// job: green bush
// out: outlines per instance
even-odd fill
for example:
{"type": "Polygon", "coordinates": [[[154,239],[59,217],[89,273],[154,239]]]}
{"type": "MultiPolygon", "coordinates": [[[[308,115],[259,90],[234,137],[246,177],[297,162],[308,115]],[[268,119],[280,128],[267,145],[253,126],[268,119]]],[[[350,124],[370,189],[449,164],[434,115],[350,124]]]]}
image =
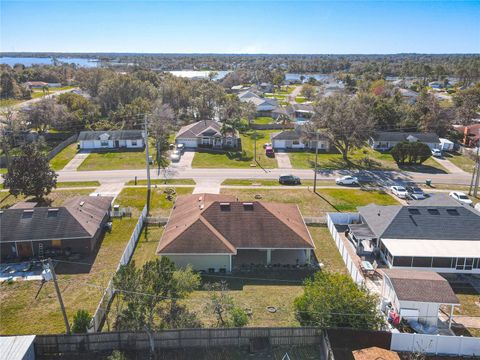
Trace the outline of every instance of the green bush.
{"type": "Polygon", "coordinates": [[[78,312],[74,315],[72,330],[73,333],[86,333],[92,318],[89,313],[85,310],[81,310],[76,311],[78,312]]]}
{"type": "Polygon", "coordinates": [[[400,165],[406,165],[421,164],[427,160],[431,156],[431,152],[430,148],[426,144],[419,142],[402,142],[397,144],[392,148],[391,153],[394,160],[400,165]]]}
{"type": "Polygon", "coordinates": [[[249,321],[249,320],[248,316],[244,310],[238,307],[234,307],[231,311],[232,320],[234,328],[235,327],[243,327],[247,325],[249,321]]]}

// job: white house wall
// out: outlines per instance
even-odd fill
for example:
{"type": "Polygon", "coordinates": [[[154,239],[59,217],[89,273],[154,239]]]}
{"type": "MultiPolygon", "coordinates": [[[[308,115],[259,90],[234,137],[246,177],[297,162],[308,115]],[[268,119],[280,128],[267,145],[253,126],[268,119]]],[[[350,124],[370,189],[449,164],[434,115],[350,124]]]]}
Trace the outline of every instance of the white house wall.
{"type": "MultiPolygon", "coordinates": [[[[80,148],[83,149],[108,149],[115,148],[115,141],[113,140],[108,140],[108,145],[103,147],[100,140],[81,140],[80,143],[80,148]]],[[[130,148],[143,148],[144,144],[143,143],[143,139],[140,139],[136,140],[137,144],[133,145],[132,140],[119,140],[119,147],[130,148]]]]}
{"type": "Polygon", "coordinates": [[[439,309],[439,304],[435,303],[422,302],[414,301],[399,301],[400,309],[415,309],[419,311],[418,320],[420,323],[427,324],[433,326],[437,326],[437,322],[439,309]]]}
{"type": "Polygon", "coordinates": [[[207,271],[211,268],[214,268],[216,272],[220,269],[226,269],[226,271],[230,271],[230,255],[202,255],[165,255],[171,260],[179,267],[185,267],[190,264],[194,270],[202,270],[207,271]]]}

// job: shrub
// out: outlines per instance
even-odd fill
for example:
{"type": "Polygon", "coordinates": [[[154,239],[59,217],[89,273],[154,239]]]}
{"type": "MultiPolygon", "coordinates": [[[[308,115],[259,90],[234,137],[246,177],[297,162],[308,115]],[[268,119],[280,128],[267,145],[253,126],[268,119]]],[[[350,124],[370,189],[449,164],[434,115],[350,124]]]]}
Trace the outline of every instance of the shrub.
{"type": "Polygon", "coordinates": [[[431,156],[431,152],[430,148],[426,144],[419,142],[402,142],[397,144],[392,148],[391,153],[394,160],[400,165],[404,165],[421,164],[427,160],[431,156]]]}
{"type": "Polygon", "coordinates": [[[76,311],[78,312],[74,315],[72,330],[73,333],[86,333],[92,318],[89,313],[85,310],[81,310],[76,311]]]}

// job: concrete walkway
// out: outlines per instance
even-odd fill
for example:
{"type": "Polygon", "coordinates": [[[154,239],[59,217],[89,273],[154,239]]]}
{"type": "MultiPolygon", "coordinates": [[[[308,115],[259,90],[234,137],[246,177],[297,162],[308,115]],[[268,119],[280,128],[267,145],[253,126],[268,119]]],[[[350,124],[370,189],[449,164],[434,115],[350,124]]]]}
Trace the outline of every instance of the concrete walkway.
{"type": "Polygon", "coordinates": [[[76,171],[78,168],[89,155],[91,153],[88,151],[82,150],[82,151],[76,154],[72,160],[64,167],[63,171],[76,171]]]}
{"type": "Polygon", "coordinates": [[[445,168],[449,173],[454,174],[464,174],[468,175],[468,173],[467,173],[448,160],[444,158],[439,158],[432,156],[433,161],[434,160],[445,168]]]}
{"type": "Polygon", "coordinates": [[[287,153],[276,153],[275,155],[277,162],[278,168],[281,169],[292,169],[292,165],[290,161],[289,157],[287,153]]]}
{"type": "Polygon", "coordinates": [[[214,179],[194,179],[196,183],[195,187],[193,191],[193,194],[205,193],[218,194],[220,193],[220,188],[222,180],[214,179]]]}
{"type": "Polygon", "coordinates": [[[114,198],[115,199],[122,190],[124,187],[124,182],[119,182],[115,183],[108,183],[102,184],[91,194],[89,195],[96,196],[110,196],[114,198]]]}

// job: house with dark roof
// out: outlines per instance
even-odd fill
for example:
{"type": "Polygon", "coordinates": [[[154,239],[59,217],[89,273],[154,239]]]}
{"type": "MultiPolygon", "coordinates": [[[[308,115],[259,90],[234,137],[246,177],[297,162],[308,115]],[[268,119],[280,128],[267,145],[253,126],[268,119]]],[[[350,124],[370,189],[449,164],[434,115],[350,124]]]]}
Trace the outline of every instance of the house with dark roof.
{"type": "Polygon", "coordinates": [[[437,134],[433,133],[405,132],[377,132],[371,136],[369,140],[369,145],[375,150],[383,151],[387,151],[394,147],[397,144],[401,142],[420,142],[424,143],[430,147],[430,149],[441,149],[441,143],[439,138],[437,134]]]}
{"type": "Polygon", "coordinates": [[[383,271],[382,297],[385,303],[391,304],[389,311],[393,311],[400,316],[400,319],[405,319],[417,332],[424,333],[438,333],[439,314],[440,306],[450,306],[450,315],[449,328],[452,320],[454,307],[460,305],[459,300],[447,280],[436,272],[431,272],[415,270],[391,269],[385,269],[383,271]]]}
{"type": "MultiPolygon", "coordinates": [[[[317,139],[315,135],[310,135],[302,130],[301,126],[297,126],[295,130],[286,130],[276,133],[270,135],[272,145],[275,150],[315,150],[317,143],[317,139]]],[[[318,140],[318,149],[321,151],[329,151],[330,147],[329,141],[327,137],[323,135],[319,135],[318,140]]]]}
{"type": "Polygon", "coordinates": [[[193,149],[200,148],[211,148],[216,149],[229,148],[229,149],[238,147],[240,143],[238,131],[231,131],[233,130],[223,131],[221,122],[211,120],[202,120],[195,123],[184,126],[180,129],[176,136],[175,142],[178,144],[183,144],[185,148],[193,149]]]}
{"type": "Polygon", "coordinates": [[[167,256],[179,266],[191,265],[194,270],[213,272],[227,272],[247,266],[303,266],[311,263],[311,252],[314,248],[314,244],[297,205],[256,201],[252,202],[241,202],[231,195],[201,194],[178,196],[157,248],[157,255],[167,256]]]}
{"type": "Polygon", "coordinates": [[[471,207],[440,201],[432,201],[424,204],[417,202],[413,205],[403,206],[399,205],[383,206],[372,204],[358,208],[358,219],[347,225],[347,236],[356,248],[359,255],[368,252],[379,255],[389,268],[396,268],[434,271],[444,273],[457,273],[480,274],[480,215],[471,207]]]}
{"type": "Polygon", "coordinates": [[[140,149],[145,146],[144,139],[144,132],[140,130],[115,130],[111,131],[81,131],[78,138],[80,149],[90,150],[107,149],[120,149],[124,148],[129,149],[140,149]]]}
{"type": "Polygon", "coordinates": [[[68,199],[61,207],[31,207],[23,205],[7,209],[0,210],[0,238],[1,260],[25,259],[44,256],[50,252],[55,253],[67,252],[89,255],[94,249],[103,233],[106,223],[110,217],[112,197],[102,197],[79,196],[68,199]]]}
{"type": "Polygon", "coordinates": [[[240,101],[244,102],[248,102],[252,103],[255,107],[257,112],[257,116],[271,116],[273,111],[278,107],[278,100],[269,98],[264,98],[251,91],[246,91],[238,94],[240,101]]]}
{"type": "Polygon", "coordinates": [[[309,104],[304,104],[297,103],[293,104],[290,104],[290,105],[286,107],[286,111],[289,116],[294,120],[298,122],[303,121],[307,121],[311,119],[314,114],[314,109],[313,105],[309,104]]]}

